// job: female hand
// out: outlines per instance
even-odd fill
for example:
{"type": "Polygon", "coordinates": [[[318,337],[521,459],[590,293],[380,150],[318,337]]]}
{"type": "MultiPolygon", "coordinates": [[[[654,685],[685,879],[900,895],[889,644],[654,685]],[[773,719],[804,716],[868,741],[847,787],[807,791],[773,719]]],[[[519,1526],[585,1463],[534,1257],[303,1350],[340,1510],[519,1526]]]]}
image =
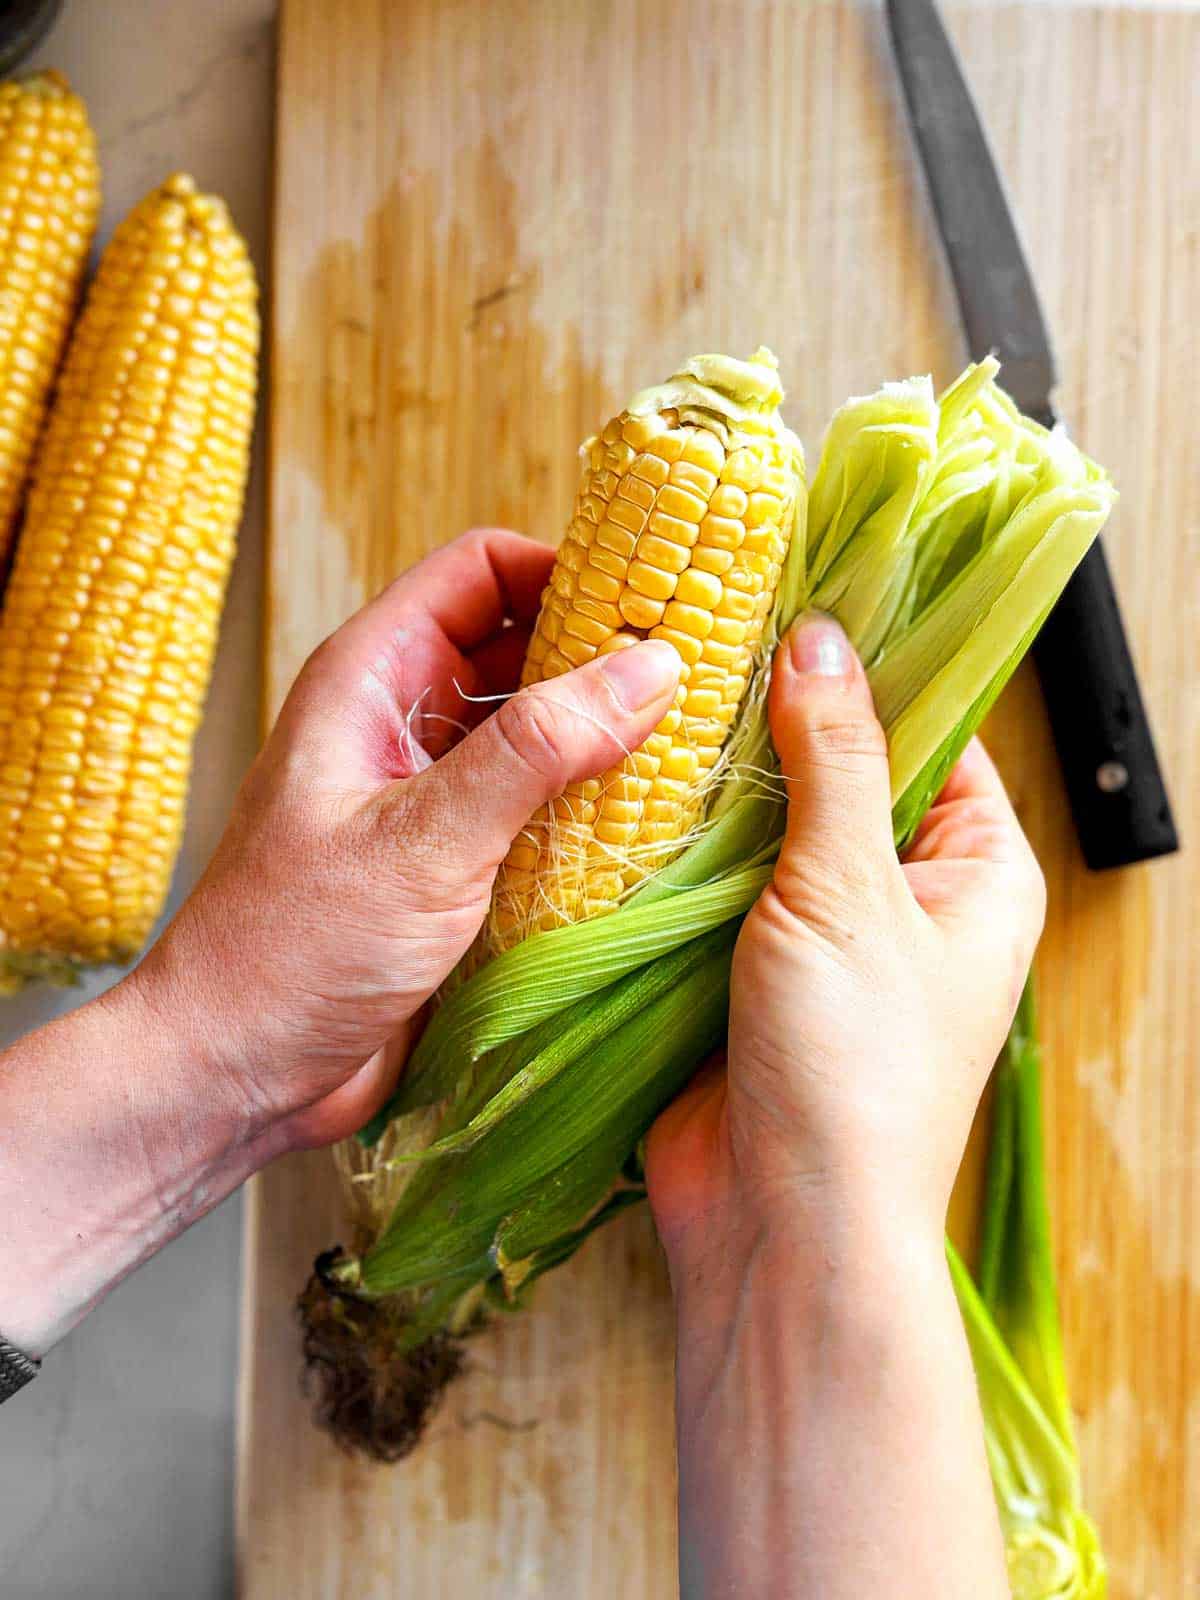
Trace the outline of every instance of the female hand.
{"type": "Polygon", "coordinates": [[[759,1593],[798,1595],[1006,1595],[969,1362],[941,1251],[946,1207],[980,1094],[1011,1020],[1042,924],[1045,894],[1039,870],[992,765],[977,742],[965,753],[901,864],[893,851],[886,746],[863,671],[836,622],[815,617],[797,625],[777,653],[768,709],[788,788],[788,830],[773,882],[745,921],[734,959],[727,1067],[713,1065],[657,1122],[647,1146],[648,1185],[678,1301],[679,1339],[681,1545],[686,1594],[759,1593]]]}
{"type": "Polygon", "coordinates": [[[192,896],[134,976],[163,1017],[182,1014],[197,1018],[203,1051],[222,1074],[248,1128],[271,1127],[287,1146],[327,1143],[357,1130],[390,1093],[403,1058],[403,1029],[468,949],[486,913],[495,874],[514,838],[536,809],[576,779],[595,775],[645,738],[672,702],[680,661],[668,644],[644,643],[512,696],[554,553],[534,541],[498,529],[470,532],[405,574],[327,640],[307,662],[243,788],[222,842],[192,896]]]}
{"type": "Polygon", "coordinates": [[[134,972],[98,999],[0,1054],[0,1333],[32,1354],[46,1349],[115,1281],[279,1152],[350,1135],[385,1101],[404,1057],[406,1026],[472,942],[486,911],[495,871],[530,814],[574,780],[594,776],[645,739],[672,703],[681,664],[669,645],[649,641],[512,696],[553,552],[512,533],[489,529],[464,536],[402,577],[323,644],[304,668],[242,790],[213,861],[163,937],[134,972]]]}
{"type": "Polygon", "coordinates": [[[901,863],[893,850],[886,746],[863,671],[836,622],[816,618],[795,627],[777,657],[768,709],[789,795],[787,835],[772,885],[746,919],[735,954],[727,1071],[710,1069],[660,1120],[650,1144],[650,1177],[659,1225],[670,1248],[695,1248],[734,1207],[771,1222],[787,1216],[792,1202],[837,1206],[849,1200],[903,1213],[907,1222],[938,1238],[979,1097],[1011,1022],[1041,929],[1045,902],[1043,878],[992,764],[978,740],[969,745],[901,863]]]}

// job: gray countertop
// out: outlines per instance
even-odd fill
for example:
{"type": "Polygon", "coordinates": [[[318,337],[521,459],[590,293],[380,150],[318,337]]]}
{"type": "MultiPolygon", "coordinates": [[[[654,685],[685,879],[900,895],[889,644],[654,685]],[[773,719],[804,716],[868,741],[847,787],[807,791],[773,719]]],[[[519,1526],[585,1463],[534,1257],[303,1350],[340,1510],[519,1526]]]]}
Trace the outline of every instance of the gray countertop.
{"type": "MultiPolygon", "coordinates": [[[[237,1355],[240,1206],[236,1196],[119,1288],[79,1329],[48,1356],[40,1379],[0,1410],[0,1592],[6,1600],[196,1599],[231,1594],[234,1395],[237,1355]]],[[[31,63],[59,67],[86,100],[100,141],[104,180],[103,243],[118,217],[172,170],[188,169],[202,186],[224,194],[265,281],[268,243],[275,0],[67,0],[59,22],[31,63]]],[[[260,427],[248,504],[205,724],[199,738],[188,826],[171,902],[176,904],[204,864],[220,832],[235,788],[259,741],[259,633],[264,484],[260,427]]],[[[0,1010],[0,1043],[16,1037],[105,986],[111,975],[76,991],[29,991],[0,1010]]]]}

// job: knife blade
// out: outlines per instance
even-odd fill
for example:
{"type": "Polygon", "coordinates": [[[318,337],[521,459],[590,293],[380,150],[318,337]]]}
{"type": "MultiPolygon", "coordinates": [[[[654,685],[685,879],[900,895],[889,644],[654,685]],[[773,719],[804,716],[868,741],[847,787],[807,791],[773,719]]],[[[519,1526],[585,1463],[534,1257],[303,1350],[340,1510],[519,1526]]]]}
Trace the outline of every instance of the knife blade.
{"type": "MultiPolygon", "coordinates": [[[[1049,427],[1058,422],[1052,399],[1058,374],[1046,322],[1004,186],[957,55],[934,0],[886,0],[889,32],[913,131],[955,289],[972,360],[994,351],[1002,362],[1000,381],[1023,411],[1049,427]]],[[[1104,550],[1098,540],[1081,562],[1034,644],[1034,657],[1080,845],[1088,867],[1097,870],[1130,864],[1176,851],[1179,840],[1104,550]]]]}

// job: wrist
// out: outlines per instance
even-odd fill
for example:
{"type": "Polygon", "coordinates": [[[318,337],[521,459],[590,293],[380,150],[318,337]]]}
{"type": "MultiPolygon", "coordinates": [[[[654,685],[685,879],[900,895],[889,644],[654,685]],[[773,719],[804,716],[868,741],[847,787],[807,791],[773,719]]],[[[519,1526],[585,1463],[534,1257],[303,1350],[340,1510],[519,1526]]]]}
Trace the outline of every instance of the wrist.
{"type": "Polygon", "coordinates": [[[789,1176],[773,1181],[757,1173],[753,1180],[730,1183],[715,1202],[663,1233],[663,1243],[678,1297],[688,1292],[688,1285],[701,1287],[706,1301],[719,1305],[739,1296],[751,1279],[773,1276],[808,1295],[828,1295],[844,1282],[857,1283],[878,1273],[881,1263],[895,1271],[944,1274],[943,1224],[928,1207],[911,1204],[909,1198],[865,1175],[849,1177],[844,1171],[815,1178],[789,1176]]]}
{"type": "Polygon", "coordinates": [[[20,1041],[0,1056],[0,1281],[4,1286],[0,1331],[31,1355],[40,1356],[122,1277],[232,1190],[263,1158],[224,1086],[206,1080],[204,1056],[193,1053],[187,1016],[164,1017],[152,992],[135,973],[104,995],[20,1041]]]}
{"type": "MultiPolygon", "coordinates": [[[[986,1566],[992,1555],[982,1539],[995,1526],[973,1404],[971,1369],[941,1241],[931,1244],[927,1229],[893,1228],[876,1214],[868,1226],[825,1228],[811,1212],[802,1228],[772,1225],[758,1230],[750,1249],[742,1238],[735,1273],[677,1281],[677,1393],[681,1590],[689,1596],[740,1592],[849,1596],[892,1591],[896,1550],[904,1552],[931,1504],[952,1503],[962,1477],[986,1566]]],[[[899,1585],[905,1593],[929,1594],[942,1547],[933,1527],[927,1560],[899,1585]]]]}
{"type": "Polygon", "coordinates": [[[267,1131],[275,1113],[257,1102],[243,1065],[253,1049],[249,1029],[239,1022],[235,1006],[208,992],[203,974],[217,966],[211,954],[188,946],[181,927],[186,911],[170,926],[137,967],[93,1004],[106,1008],[105,1023],[139,1052],[150,1048],[162,1052],[168,1097],[151,1113],[156,1116],[169,1109],[181,1123],[202,1116],[205,1140],[226,1148],[249,1144],[267,1131]]]}
{"type": "Polygon", "coordinates": [[[779,1383],[796,1360],[798,1345],[815,1340],[867,1370],[888,1343],[902,1305],[933,1305],[950,1292],[942,1231],[865,1189],[789,1191],[737,1201],[671,1241],[667,1250],[677,1318],[677,1379],[682,1410],[742,1433],[746,1402],[745,1383],[781,1393],[771,1373],[780,1362],[779,1383]]]}

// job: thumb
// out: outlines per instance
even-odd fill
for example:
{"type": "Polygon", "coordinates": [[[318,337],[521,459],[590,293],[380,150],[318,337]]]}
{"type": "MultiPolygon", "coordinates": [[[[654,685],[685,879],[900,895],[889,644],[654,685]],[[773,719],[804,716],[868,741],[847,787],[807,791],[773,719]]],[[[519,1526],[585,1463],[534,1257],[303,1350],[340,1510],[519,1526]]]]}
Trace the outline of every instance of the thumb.
{"type": "Polygon", "coordinates": [[[597,776],[643,743],[672,705],[682,665],[674,648],[664,641],[646,640],[604,655],[575,670],[521,690],[425,772],[395,786],[396,801],[419,812],[407,817],[428,850],[453,869],[461,864],[460,877],[477,878],[482,871],[495,872],[514,839],[539,807],[561,794],[570,782],[597,776]]]}
{"type": "Polygon", "coordinates": [[[772,736],[781,764],[788,795],[787,831],[775,879],[775,888],[787,907],[802,917],[820,910],[830,895],[841,901],[847,888],[878,880],[880,873],[897,870],[892,838],[890,787],[886,738],[875,712],[866,673],[840,625],[833,618],[813,612],[792,626],[774,657],[768,709],[772,736]]]}

